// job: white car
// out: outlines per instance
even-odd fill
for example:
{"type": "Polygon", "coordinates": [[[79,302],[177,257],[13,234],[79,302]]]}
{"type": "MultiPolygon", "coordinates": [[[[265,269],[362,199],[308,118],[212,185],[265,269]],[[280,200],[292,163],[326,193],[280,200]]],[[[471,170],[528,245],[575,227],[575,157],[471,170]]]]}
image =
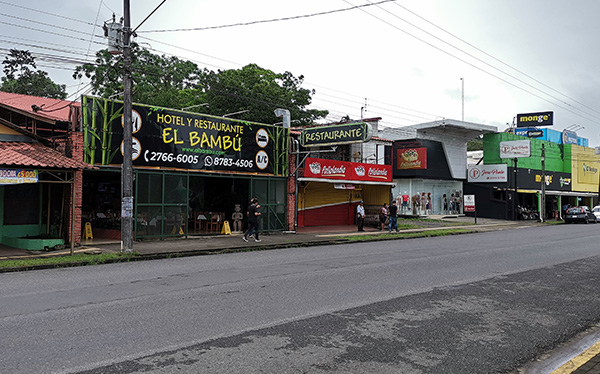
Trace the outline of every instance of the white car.
{"type": "Polygon", "coordinates": [[[596,218],[596,221],[599,222],[600,222],[600,205],[598,205],[594,207],[592,211],[596,218]]]}

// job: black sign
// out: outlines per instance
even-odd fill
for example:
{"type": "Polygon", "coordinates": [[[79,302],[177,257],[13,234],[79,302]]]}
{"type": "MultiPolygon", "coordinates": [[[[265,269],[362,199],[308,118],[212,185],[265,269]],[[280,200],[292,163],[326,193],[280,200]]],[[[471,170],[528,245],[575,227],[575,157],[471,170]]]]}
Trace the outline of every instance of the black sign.
{"type": "Polygon", "coordinates": [[[356,143],[368,141],[370,138],[370,126],[363,122],[330,126],[322,126],[303,129],[300,138],[301,145],[306,147],[356,143]]]}
{"type": "Polygon", "coordinates": [[[516,127],[546,126],[553,126],[553,112],[539,112],[540,113],[517,114],[517,122],[516,127]]]}
{"type": "Polygon", "coordinates": [[[535,138],[542,137],[544,134],[543,130],[528,130],[527,132],[527,136],[535,138]]]}
{"type": "MultiPolygon", "coordinates": [[[[132,157],[134,166],[164,167],[213,171],[258,173],[277,173],[275,156],[288,151],[280,145],[287,144],[287,129],[273,126],[153,107],[134,105],[132,115],[133,150],[132,157]]],[[[122,104],[112,102],[112,113],[101,113],[110,120],[99,118],[94,121],[91,117],[97,114],[88,107],[85,113],[88,117],[84,122],[84,134],[86,146],[86,161],[92,164],[121,164],[123,160],[123,141],[122,104]],[[100,123],[107,122],[94,127],[93,123],[100,123]]]]}

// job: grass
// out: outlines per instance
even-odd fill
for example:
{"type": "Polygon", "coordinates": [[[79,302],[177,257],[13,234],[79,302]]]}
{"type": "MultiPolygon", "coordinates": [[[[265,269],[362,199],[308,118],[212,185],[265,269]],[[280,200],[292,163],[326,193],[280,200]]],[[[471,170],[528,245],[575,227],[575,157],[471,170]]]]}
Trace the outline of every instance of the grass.
{"type": "Polygon", "coordinates": [[[339,237],[339,239],[345,239],[349,241],[374,241],[379,240],[402,239],[413,238],[430,237],[445,236],[450,235],[470,233],[474,232],[473,230],[465,229],[439,229],[437,230],[433,230],[418,232],[413,232],[385,234],[371,235],[366,235],[343,237],[339,237]]]}
{"type": "Polygon", "coordinates": [[[76,254],[74,255],[45,257],[22,259],[10,259],[0,261],[0,269],[9,268],[28,268],[40,266],[60,267],[71,266],[75,264],[80,265],[94,265],[112,262],[120,262],[129,261],[140,254],[134,253],[129,254],[119,253],[102,253],[100,254],[76,254]]]}

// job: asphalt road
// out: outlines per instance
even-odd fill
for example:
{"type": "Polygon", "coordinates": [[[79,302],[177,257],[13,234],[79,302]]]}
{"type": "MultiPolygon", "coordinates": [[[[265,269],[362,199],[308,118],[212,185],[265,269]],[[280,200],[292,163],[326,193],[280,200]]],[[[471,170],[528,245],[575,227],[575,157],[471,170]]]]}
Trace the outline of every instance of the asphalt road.
{"type": "Polygon", "coordinates": [[[342,373],[507,373],[600,321],[600,225],[558,225],[435,238],[414,239],[185,258],[62,269],[0,274],[0,372],[13,373],[342,373]]]}

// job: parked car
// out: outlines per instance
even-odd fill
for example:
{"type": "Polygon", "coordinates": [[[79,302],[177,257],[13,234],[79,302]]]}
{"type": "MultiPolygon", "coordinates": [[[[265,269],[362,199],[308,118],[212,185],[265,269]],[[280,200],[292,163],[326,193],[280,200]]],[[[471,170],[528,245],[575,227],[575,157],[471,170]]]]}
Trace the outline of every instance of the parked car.
{"type": "Polygon", "coordinates": [[[596,217],[592,211],[586,206],[578,206],[576,207],[572,207],[567,210],[565,218],[565,223],[573,223],[580,222],[587,223],[596,223],[597,221],[596,217]]]}
{"type": "Polygon", "coordinates": [[[597,223],[599,220],[600,222],[600,205],[596,206],[592,209],[593,214],[595,215],[597,223]]]}

